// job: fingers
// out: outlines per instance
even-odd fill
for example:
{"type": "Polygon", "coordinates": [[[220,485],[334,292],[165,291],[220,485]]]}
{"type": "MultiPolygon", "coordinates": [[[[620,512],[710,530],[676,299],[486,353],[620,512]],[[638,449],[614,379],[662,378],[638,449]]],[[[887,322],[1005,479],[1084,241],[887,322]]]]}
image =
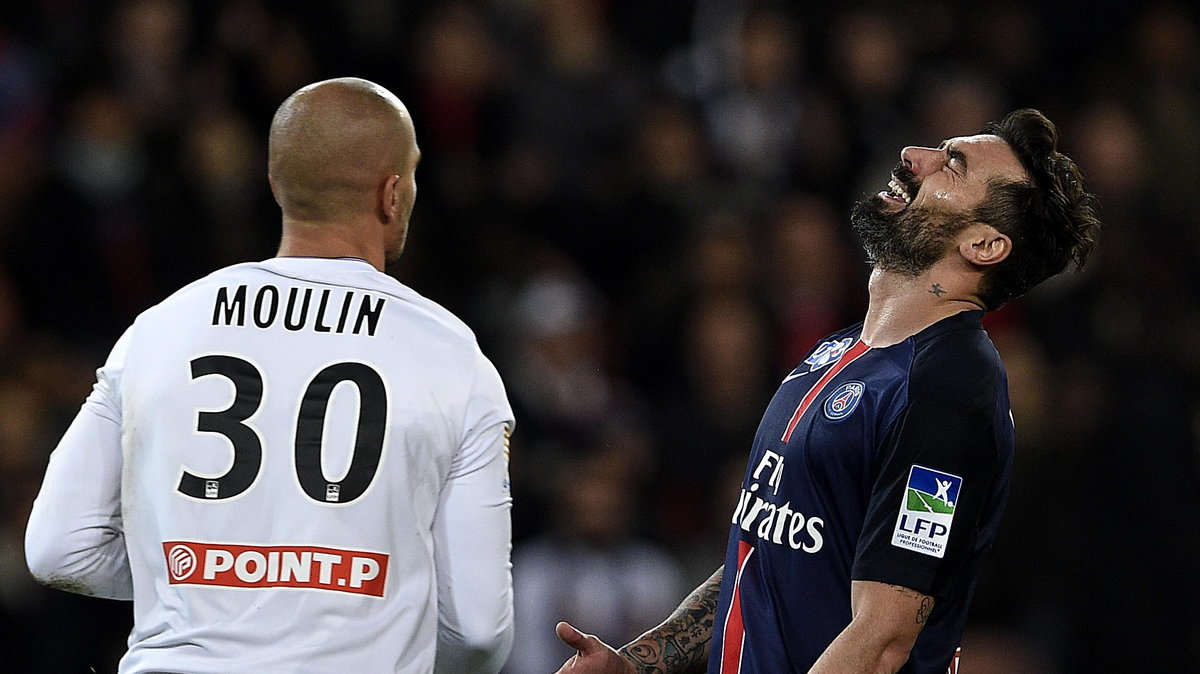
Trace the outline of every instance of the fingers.
{"type": "Polygon", "coordinates": [[[590,647],[594,649],[599,643],[597,639],[584,634],[566,622],[564,621],[558,623],[555,628],[556,633],[561,640],[569,646],[582,653],[590,647]]]}

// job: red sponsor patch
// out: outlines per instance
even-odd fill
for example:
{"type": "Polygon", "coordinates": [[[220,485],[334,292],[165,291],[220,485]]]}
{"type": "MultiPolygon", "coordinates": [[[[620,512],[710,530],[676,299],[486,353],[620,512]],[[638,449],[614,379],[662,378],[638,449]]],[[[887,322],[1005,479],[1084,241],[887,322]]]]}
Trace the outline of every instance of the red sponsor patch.
{"type": "Polygon", "coordinates": [[[241,588],[270,588],[283,587],[327,590],[380,597],[384,596],[388,562],[388,554],[312,546],[264,546],[178,541],[165,541],[163,547],[169,583],[241,588]]]}

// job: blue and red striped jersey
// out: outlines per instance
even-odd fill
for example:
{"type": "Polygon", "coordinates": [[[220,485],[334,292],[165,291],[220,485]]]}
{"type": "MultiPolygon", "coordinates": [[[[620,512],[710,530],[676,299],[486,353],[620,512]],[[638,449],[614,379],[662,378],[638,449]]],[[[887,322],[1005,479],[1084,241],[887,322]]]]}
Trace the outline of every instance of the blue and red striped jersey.
{"type": "Polygon", "coordinates": [[[952,672],[982,557],[995,539],[1010,482],[1014,440],[1006,377],[1000,358],[981,324],[982,311],[968,311],[946,318],[896,345],[872,349],[860,340],[861,324],[836,333],[820,343],[780,386],[760,423],[733,516],[709,665],[709,674],[772,674],[807,671],[851,620],[851,582],[866,580],[905,586],[938,599],[902,672],[952,672]]]}

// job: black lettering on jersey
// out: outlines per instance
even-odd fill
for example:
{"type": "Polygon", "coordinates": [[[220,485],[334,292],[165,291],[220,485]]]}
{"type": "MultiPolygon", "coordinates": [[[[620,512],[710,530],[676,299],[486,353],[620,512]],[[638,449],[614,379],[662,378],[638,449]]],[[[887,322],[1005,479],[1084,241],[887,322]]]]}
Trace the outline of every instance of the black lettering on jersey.
{"type": "Polygon", "coordinates": [[[214,309],[212,321],[212,326],[223,325],[235,325],[240,327],[244,325],[245,306],[247,289],[246,285],[240,285],[234,292],[232,301],[229,296],[229,289],[225,287],[220,287],[217,292],[214,304],[214,309]]]}
{"type": "Polygon", "coordinates": [[[305,288],[303,292],[303,301],[300,310],[300,314],[297,319],[294,315],[294,310],[297,298],[300,292],[300,288],[294,287],[289,290],[287,307],[284,318],[284,327],[292,331],[297,331],[303,328],[307,321],[307,316],[310,304],[312,293],[312,288],[305,288]]]}
{"type": "Polygon", "coordinates": [[[368,321],[368,335],[375,336],[376,329],[386,300],[383,298],[377,298],[377,303],[372,307],[371,302],[373,298],[369,295],[364,295],[360,305],[358,317],[354,329],[354,334],[361,334],[364,321],[368,321]]]}
{"type": "Polygon", "coordinates": [[[365,493],[377,473],[383,450],[387,424],[387,392],[383,379],[375,369],[363,363],[343,362],[326,367],[313,378],[303,395],[296,427],[294,458],[298,482],[309,497],[319,502],[347,503],[357,499],[365,493]],[[359,408],[354,448],[349,468],[341,481],[330,480],[323,471],[322,447],[328,408],[334,389],[343,382],[353,384],[358,390],[359,408]]]}
{"type": "Polygon", "coordinates": [[[184,469],[177,487],[178,491],[196,499],[223,500],[235,497],[249,489],[256,480],[262,462],[263,446],[257,431],[246,422],[256,413],[263,396],[264,386],[262,375],[251,363],[236,357],[225,355],[208,355],[191,360],[192,380],[215,374],[231,381],[236,389],[233,401],[228,408],[217,412],[201,410],[197,414],[196,430],[203,433],[212,433],[224,436],[232,448],[233,458],[230,468],[223,475],[211,477],[196,475],[184,469]]]}
{"type": "Polygon", "coordinates": [[[279,305],[279,290],[273,285],[263,285],[256,294],[253,316],[255,325],[259,328],[267,328],[275,321],[279,305]]]}
{"type": "MultiPolygon", "coordinates": [[[[344,505],[353,502],[366,493],[378,471],[387,433],[388,411],[387,388],[381,374],[371,366],[361,362],[340,362],[325,367],[312,378],[305,390],[298,409],[294,437],[294,467],[298,484],[311,499],[321,504],[344,505]],[[323,473],[324,431],[334,390],[344,382],[357,388],[358,408],[354,447],[349,466],[341,481],[332,481],[323,473]]],[[[234,385],[233,402],[223,411],[197,410],[195,431],[222,435],[232,448],[233,460],[227,472],[219,476],[196,475],[184,468],[176,491],[199,501],[213,502],[237,497],[253,487],[264,464],[265,443],[252,421],[263,404],[266,385],[263,373],[252,363],[236,356],[213,354],[191,360],[192,380],[211,375],[223,376],[234,385]]]]}
{"type": "Polygon", "coordinates": [[[331,290],[327,288],[322,291],[313,327],[314,331],[319,332],[330,332],[331,328],[323,323],[323,321],[331,290]]]}
{"type": "MultiPolygon", "coordinates": [[[[341,334],[348,332],[375,336],[386,299],[345,289],[339,299],[332,296],[338,290],[327,288],[321,289],[317,301],[313,302],[314,288],[287,288],[286,308],[281,310],[282,292],[277,286],[267,284],[258,288],[255,294],[250,318],[258,329],[271,328],[282,315],[284,328],[296,332],[309,326],[314,332],[341,334]],[[359,307],[354,311],[356,302],[359,307]]],[[[220,286],[216,291],[212,320],[212,325],[244,327],[247,307],[248,286],[244,284],[232,289],[220,286]]]]}
{"type": "Polygon", "coordinates": [[[340,334],[344,331],[350,308],[352,303],[351,301],[353,293],[347,293],[343,299],[342,306],[337,326],[336,332],[340,334]]]}

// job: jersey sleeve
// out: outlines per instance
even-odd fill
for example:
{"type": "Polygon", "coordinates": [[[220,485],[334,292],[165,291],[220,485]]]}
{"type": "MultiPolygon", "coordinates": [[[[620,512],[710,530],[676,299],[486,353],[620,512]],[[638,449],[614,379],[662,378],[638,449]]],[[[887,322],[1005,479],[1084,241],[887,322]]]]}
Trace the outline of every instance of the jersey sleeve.
{"type": "Polygon", "coordinates": [[[463,441],[451,465],[450,477],[443,491],[434,525],[435,564],[438,578],[438,642],[435,672],[496,672],[503,666],[513,643],[513,600],[511,558],[511,499],[508,471],[508,446],[513,416],[498,373],[482,354],[477,354],[475,381],[468,405],[463,441]]]}
{"type": "Polygon", "coordinates": [[[460,446],[453,459],[449,477],[453,479],[470,473],[490,463],[494,454],[507,450],[507,433],[511,433],[514,426],[513,415],[502,380],[494,366],[481,352],[476,351],[474,377],[466,408],[460,446]],[[497,437],[504,441],[497,446],[497,437]]]}
{"type": "Polygon", "coordinates": [[[878,467],[852,571],[852,578],[901,585],[941,599],[951,596],[959,586],[967,560],[980,542],[980,527],[989,509],[1001,507],[993,495],[1003,455],[1012,435],[997,425],[1011,424],[1000,362],[961,342],[930,345],[914,357],[907,406],[886,433],[876,458],[878,467]]]}
{"type": "Polygon", "coordinates": [[[32,508],[25,539],[26,559],[31,572],[39,581],[59,589],[111,599],[132,600],[132,581],[121,516],[121,485],[122,465],[120,384],[129,332],[117,342],[104,366],[100,369],[92,391],[51,455],[41,489],[32,508]]]}

